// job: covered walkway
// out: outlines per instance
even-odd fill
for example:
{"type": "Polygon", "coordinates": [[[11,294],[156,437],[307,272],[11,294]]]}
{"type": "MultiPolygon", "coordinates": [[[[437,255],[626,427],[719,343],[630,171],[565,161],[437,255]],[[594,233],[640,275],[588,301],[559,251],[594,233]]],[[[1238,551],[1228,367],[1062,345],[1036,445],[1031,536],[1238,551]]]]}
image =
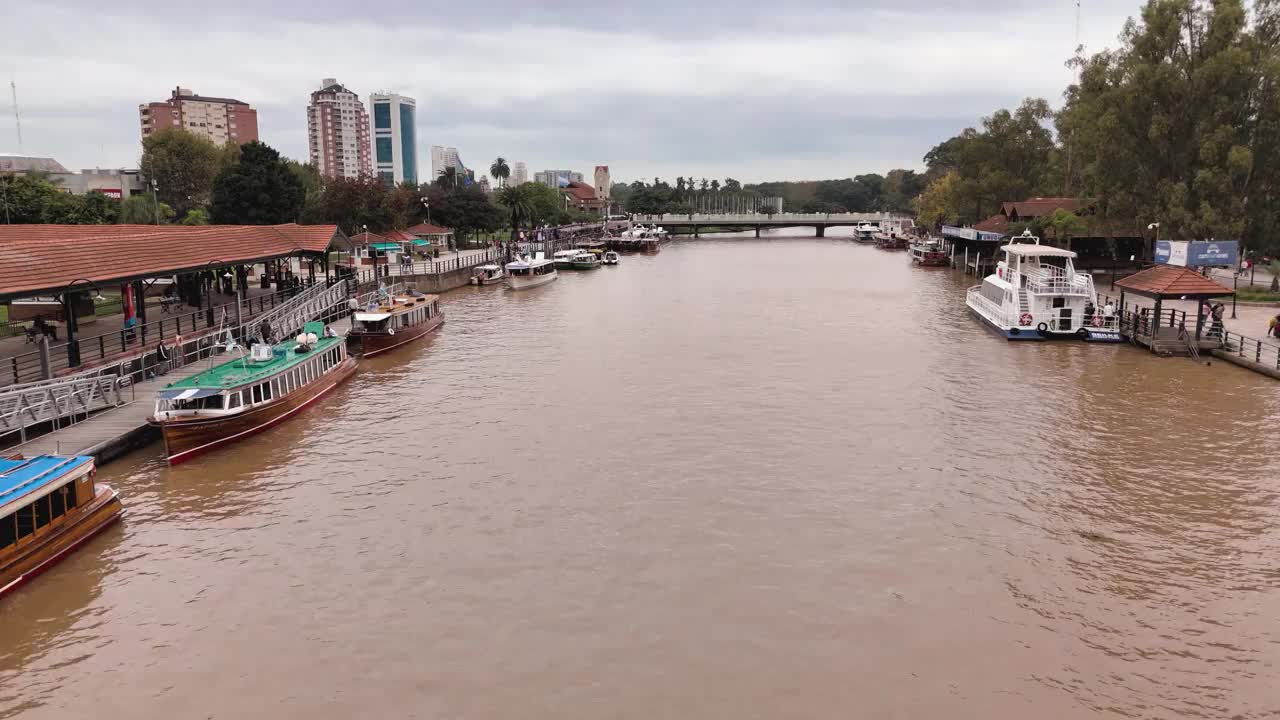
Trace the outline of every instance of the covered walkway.
{"type": "Polygon", "coordinates": [[[180,334],[207,331],[252,314],[255,300],[249,293],[249,268],[261,264],[266,271],[257,283],[257,305],[273,304],[296,288],[328,276],[330,251],[350,251],[350,241],[333,225],[304,226],[289,224],[272,226],[30,225],[0,225],[0,303],[27,298],[46,298],[49,317],[39,316],[40,330],[34,339],[35,349],[22,338],[24,352],[0,354],[0,384],[31,381],[82,368],[85,340],[98,350],[95,361],[106,360],[108,346],[116,358],[180,334]],[[119,291],[122,311],[117,325],[86,339],[79,322],[94,312],[93,298],[103,298],[103,290],[119,291]],[[184,313],[148,318],[150,296],[156,295],[161,279],[170,285],[165,296],[190,308],[184,313]],[[307,267],[306,278],[293,275],[289,258],[296,258],[307,267]],[[45,329],[55,322],[60,328],[60,345],[50,346],[53,334],[45,329]],[[214,296],[221,293],[231,301],[215,309],[214,296]]]}

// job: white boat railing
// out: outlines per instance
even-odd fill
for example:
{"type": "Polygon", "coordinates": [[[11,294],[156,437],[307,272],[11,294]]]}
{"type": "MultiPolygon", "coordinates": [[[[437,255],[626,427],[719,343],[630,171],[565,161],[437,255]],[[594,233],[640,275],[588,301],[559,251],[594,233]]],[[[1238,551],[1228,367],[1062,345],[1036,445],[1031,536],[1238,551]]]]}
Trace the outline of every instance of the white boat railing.
{"type": "Polygon", "coordinates": [[[1064,272],[1041,270],[1022,270],[1023,275],[1026,279],[1026,289],[1038,294],[1067,295],[1093,295],[1089,276],[1079,273],[1068,275],[1064,272]]]}
{"type": "Polygon", "coordinates": [[[967,299],[969,306],[977,310],[992,322],[1002,327],[1018,327],[1017,319],[1014,312],[1005,310],[1001,304],[997,303],[982,295],[980,286],[974,286],[967,291],[967,299]]]}

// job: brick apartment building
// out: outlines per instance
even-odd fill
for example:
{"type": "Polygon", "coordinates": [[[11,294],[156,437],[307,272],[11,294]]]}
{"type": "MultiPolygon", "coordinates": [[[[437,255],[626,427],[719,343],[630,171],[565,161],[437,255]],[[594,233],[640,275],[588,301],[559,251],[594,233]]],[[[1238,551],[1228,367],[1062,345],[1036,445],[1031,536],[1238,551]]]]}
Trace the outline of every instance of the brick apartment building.
{"type": "Polygon", "coordinates": [[[191,133],[205,137],[219,145],[250,142],[258,139],[257,111],[240,100],[196,95],[191,90],[178,87],[172,92],[170,100],[139,105],[141,134],[144,139],[155,132],[172,127],[179,127],[191,133]]]}
{"type": "Polygon", "coordinates": [[[320,89],[311,93],[311,100],[307,110],[310,162],[323,176],[353,178],[372,175],[371,149],[369,116],[358,95],[331,78],[322,80],[320,89]]]}

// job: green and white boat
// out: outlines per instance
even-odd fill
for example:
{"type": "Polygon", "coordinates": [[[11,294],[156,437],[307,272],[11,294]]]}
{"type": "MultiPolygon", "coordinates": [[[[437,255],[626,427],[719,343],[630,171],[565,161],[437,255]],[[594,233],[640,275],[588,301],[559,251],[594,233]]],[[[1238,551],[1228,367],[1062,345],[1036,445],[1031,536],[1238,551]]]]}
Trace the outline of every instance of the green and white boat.
{"type": "Polygon", "coordinates": [[[576,270],[589,270],[598,268],[600,265],[600,257],[591,251],[581,251],[572,257],[571,267],[576,270]]]}
{"type": "Polygon", "coordinates": [[[552,259],[557,269],[569,269],[573,268],[573,264],[576,257],[580,251],[575,249],[557,251],[553,254],[552,259]]]}

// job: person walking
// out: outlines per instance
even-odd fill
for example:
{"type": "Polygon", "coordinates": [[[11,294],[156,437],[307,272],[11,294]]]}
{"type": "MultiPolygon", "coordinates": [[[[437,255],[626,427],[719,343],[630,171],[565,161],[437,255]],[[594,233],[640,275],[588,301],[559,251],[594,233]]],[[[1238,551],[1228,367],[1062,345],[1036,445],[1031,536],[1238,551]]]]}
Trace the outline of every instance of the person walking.
{"type": "Polygon", "coordinates": [[[1280,314],[1277,314],[1269,320],[1269,324],[1267,334],[1275,337],[1280,338],[1280,314]]]}

